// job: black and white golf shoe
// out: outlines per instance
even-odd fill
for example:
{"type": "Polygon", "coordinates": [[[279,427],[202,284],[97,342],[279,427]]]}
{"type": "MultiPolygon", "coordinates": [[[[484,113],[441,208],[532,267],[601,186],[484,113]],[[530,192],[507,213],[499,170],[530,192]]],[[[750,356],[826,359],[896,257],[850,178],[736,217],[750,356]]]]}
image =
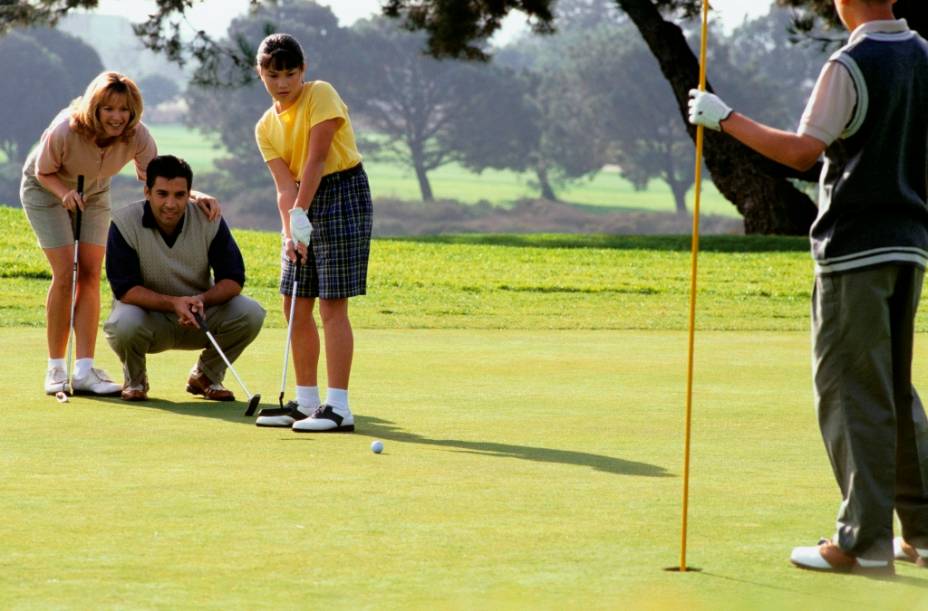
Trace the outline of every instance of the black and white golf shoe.
{"type": "Polygon", "coordinates": [[[265,408],[260,411],[256,420],[255,425],[261,427],[268,427],[289,428],[296,422],[308,418],[310,414],[301,411],[296,401],[290,401],[282,408],[265,408]]]}
{"type": "Polygon", "coordinates": [[[354,431],[354,420],[349,408],[336,408],[327,404],[323,404],[314,411],[309,417],[294,422],[291,429],[297,432],[349,432],[354,431]]]}

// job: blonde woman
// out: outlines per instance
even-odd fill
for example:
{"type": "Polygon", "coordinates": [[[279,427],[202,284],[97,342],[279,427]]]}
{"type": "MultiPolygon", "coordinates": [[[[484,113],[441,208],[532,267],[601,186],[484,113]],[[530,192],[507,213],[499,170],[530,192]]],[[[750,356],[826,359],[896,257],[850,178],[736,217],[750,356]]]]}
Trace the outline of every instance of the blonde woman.
{"type": "MultiPolygon", "coordinates": [[[[157,145],[141,119],[143,107],[141,92],[132,80],[116,72],[103,72],[90,83],[82,96],[55,117],[24,164],[20,194],[23,207],[52,270],[52,281],[46,299],[48,367],[44,385],[46,394],[54,394],[63,389],[67,379],[65,356],[69,332],[74,237],[70,215],[78,208],[82,210],[82,218],[74,317],[76,358],[72,386],[75,393],[103,395],[118,394],[122,389],[106,372],[93,366],[100,311],[100,279],[110,218],[109,180],[131,161],[135,164],[137,177],[144,182],[147,163],[157,155],[157,145]],[[76,184],[79,174],[85,177],[84,194],[77,193],[76,184]]],[[[192,197],[213,221],[220,216],[218,201],[204,194],[194,193],[192,197]]]]}

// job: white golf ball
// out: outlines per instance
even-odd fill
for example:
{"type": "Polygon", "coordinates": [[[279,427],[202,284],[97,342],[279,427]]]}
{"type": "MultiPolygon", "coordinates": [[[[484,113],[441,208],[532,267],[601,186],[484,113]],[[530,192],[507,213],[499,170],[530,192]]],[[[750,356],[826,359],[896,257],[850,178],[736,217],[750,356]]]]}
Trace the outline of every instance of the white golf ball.
{"type": "Polygon", "coordinates": [[[379,454],[383,451],[384,445],[380,440],[374,440],[371,445],[371,449],[375,454],[379,454]]]}
{"type": "Polygon", "coordinates": [[[61,403],[67,403],[69,402],[69,398],[67,394],[61,391],[58,391],[55,396],[58,402],[61,403]]]}

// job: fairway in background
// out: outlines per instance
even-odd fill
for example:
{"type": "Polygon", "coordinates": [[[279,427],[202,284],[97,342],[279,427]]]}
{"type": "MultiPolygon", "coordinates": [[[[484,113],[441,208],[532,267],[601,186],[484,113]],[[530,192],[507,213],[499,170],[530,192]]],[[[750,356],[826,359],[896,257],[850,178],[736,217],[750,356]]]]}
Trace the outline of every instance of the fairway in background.
{"type": "MultiPolygon", "coordinates": [[[[452,162],[428,173],[435,197],[470,204],[485,201],[495,205],[508,206],[518,200],[538,198],[538,190],[530,185],[531,175],[505,171],[488,170],[478,175],[452,162]]],[[[659,181],[652,181],[647,190],[637,191],[612,168],[606,168],[590,180],[581,180],[559,190],[559,197],[566,202],[610,211],[661,212],[674,212],[673,197],[668,187],[659,181]]],[[[215,137],[181,125],[149,125],[160,152],[174,154],[187,159],[197,174],[215,170],[214,161],[229,155],[215,137]]],[[[366,159],[364,165],[369,176],[374,197],[417,201],[421,200],[421,194],[413,170],[403,165],[366,159]]],[[[711,183],[704,183],[702,213],[736,218],[741,217],[733,205],[722,197],[711,183]]],[[[130,164],[121,173],[126,176],[134,176],[134,169],[130,164]]],[[[268,189],[273,190],[273,184],[268,174],[268,189]]],[[[687,200],[692,206],[692,191],[687,200]]]]}

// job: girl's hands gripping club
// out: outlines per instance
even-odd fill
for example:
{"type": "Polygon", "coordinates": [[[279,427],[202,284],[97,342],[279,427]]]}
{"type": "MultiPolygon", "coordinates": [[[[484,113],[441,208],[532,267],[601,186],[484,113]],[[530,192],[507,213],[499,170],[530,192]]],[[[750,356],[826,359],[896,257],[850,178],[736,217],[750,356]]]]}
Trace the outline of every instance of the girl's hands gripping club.
{"type": "Polygon", "coordinates": [[[288,243],[287,256],[292,261],[296,261],[296,252],[305,261],[307,252],[307,246],[310,242],[312,229],[312,225],[308,217],[307,211],[297,205],[290,210],[290,231],[292,238],[292,242],[288,243]],[[295,252],[291,253],[291,246],[295,252]]]}

